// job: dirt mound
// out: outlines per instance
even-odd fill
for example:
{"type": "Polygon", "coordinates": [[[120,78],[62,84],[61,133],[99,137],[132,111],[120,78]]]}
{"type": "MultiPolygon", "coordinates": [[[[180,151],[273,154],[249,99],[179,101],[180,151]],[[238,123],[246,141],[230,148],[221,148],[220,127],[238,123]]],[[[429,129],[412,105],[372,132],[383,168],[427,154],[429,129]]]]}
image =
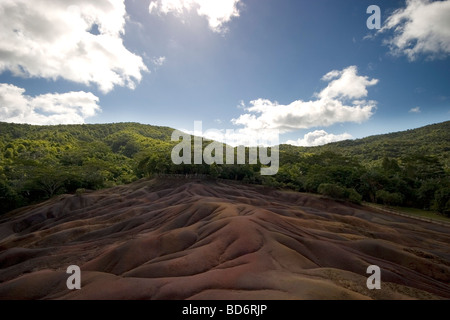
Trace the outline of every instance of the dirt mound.
{"type": "Polygon", "coordinates": [[[166,179],[162,180],[142,180],[130,185],[78,195],[66,195],[7,215],[0,220],[0,298],[5,299],[450,299],[450,235],[447,227],[376,212],[368,208],[346,204],[301,193],[277,191],[262,187],[221,182],[166,179]],[[368,265],[378,265],[381,269],[381,290],[369,290],[366,286],[368,265]],[[81,269],[81,290],[68,290],[66,268],[77,264],[81,269]]]}

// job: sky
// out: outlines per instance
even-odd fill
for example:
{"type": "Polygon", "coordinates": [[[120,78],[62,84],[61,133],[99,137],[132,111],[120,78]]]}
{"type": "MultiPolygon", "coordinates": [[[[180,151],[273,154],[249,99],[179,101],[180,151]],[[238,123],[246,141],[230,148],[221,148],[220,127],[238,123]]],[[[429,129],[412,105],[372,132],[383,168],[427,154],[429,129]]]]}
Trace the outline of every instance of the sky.
{"type": "Polygon", "coordinates": [[[0,121],[43,125],[59,124],[133,122],[170,127],[194,133],[194,121],[202,121],[202,134],[219,139],[231,135],[237,145],[247,139],[277,135],[277,142],[303,146],[313,146],[346,139],[357,139],[372,135],[405,130],[450,120],[450,1],[411,0],[148,0],[0,0],[0,121]],[[372,5],[379,6],[379,20],[376,11],[367,9],[372,5]]]}

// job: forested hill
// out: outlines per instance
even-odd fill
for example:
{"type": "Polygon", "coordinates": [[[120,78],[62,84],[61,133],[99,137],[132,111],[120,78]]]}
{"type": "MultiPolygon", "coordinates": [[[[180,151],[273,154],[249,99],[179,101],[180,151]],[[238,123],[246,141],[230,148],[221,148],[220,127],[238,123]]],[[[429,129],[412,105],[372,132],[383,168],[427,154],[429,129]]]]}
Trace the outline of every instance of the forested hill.
{"type": "Polygon", "coordinates": [[[136,123],[121,123],[99,124],[63,125],[52,125],[42,126],[23,124],[5,123],[0,121],[0,143],[8,143],[17,139],[40,140],[44,140],[55,143],[65,143],[81,141],[88,142],[92,142],[105,139],[114,140],[114,135],[119,135],[123,137],[122,141],[129,137],[128,141],[133,140],[142,140],[142,138],[149,138],[163,140],[169,140],[173,129],[166,127],[147,125],[136,123]]]}
{"type": "Polygon", "coordinates": [[[98,189],[128,183],[137,179],[136,168],[136,163],[144,151],[152,151],[166,154],[171,147],[170,140],[173,129],[166,127],[162,127],[132,123],[92,124],[74,125],[39,126],[23,124],[0,123],[0,213],[65,192],[73,192],[78,189],[98,189]]]}
{"type": "Polygon", "coordinates": [[[320,153],[328,151],[343,155],[356,157],[361,161],[366,163],[382,159],[386,157],[399,159],[408,155],[414,155],[418,154],[434,156],[438,157],[445,165],[447,169],[450,168],[450,120],[442,123],[434,124],[415,129],[385,134],[371,136],[361,139],[340,141],[321,146],[313,147],[296,147],[285,145],[281,146],[283,150],[299,153],[320,153]]]}
{"type": "Polygon", "coordinates": [[[317,193],[358,202],[362,200],[438,210],[450,214],[450,121],[412,130],[334,143],[323,146],[306,148],[287,145],[280,145],[280,168],[275,176],[260,176],[261,164],[251,165],[174,165],[169,154],[176,143],[170,140],[173,128],[129,123],[40,126],[21,124],[0,123],[0,213],[52,197],[62,193],[83,192],[88,189],[99,189],[127,183],[143,177],[155,174],[205,174],[217,178],[240,180],[247,183],[256,183],[302,191],[317,193]]]}
{"type": "MultiPolygon", "coordinates": [[[[17,141],[26,140],[44,142],[60,146],[65,144],[90,143],[102,141],[111,147],[113,152],[124,152],[130,155],[144,145],[150,145],[157,140],[169,142],[173,128],[131,123],[90,124],[74,125],[39,126],[24,124],[17,124],[0,122],[0,152],[0,160],[11,144],[15,145],[17,141]]],[[[386,157],[399,158],[409,154],[419,154],[434,155],[444,160],[450,160],[450,121],[430,125],[415,129],[366,137],[361,139],[340,141],[317,147],[297,147],[289,145],[282,145],[281,150],[299,153],[322,153],[327,151],[349,156],[355,156],[363,162],[368,162],[386,157]]]]}

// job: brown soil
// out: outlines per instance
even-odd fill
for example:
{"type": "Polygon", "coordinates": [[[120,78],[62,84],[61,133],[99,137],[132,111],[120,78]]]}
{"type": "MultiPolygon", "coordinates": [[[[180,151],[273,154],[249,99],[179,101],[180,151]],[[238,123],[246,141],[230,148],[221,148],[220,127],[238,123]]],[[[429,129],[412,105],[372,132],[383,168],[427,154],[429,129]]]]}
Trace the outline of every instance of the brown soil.
{"type": "Polygon", "coordinates": [[[450,299],[450,228],[374,211],[370,208],[347,204],[305,194],[230,183],[201,180],[154,179],[138,181],[130,185],[79,195],[64,195],[41,204],[21,209],[0,218],[0,299],[450,299]],[[81,267],[81,290],[70,290],[66,288],[67,267],[74,264],[81,267]],[[366,286],[368,265],[378,265],[381,269],[381,290],[369,290],[366,286]]]}

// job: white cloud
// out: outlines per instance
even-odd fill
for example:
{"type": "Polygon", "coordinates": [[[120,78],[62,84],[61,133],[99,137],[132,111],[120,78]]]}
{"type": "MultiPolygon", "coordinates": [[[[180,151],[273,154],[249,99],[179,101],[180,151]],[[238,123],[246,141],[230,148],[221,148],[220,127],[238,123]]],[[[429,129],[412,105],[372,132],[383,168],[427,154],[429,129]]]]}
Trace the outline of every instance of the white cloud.
{"type": "Polygon", "coordinates": [[[152,60],[153,64],[157,66],[161,66],[165,63],[166,59],[167,58],[163,56],[159,56],[161,57],[155,58],[152,60]]]}
{"type": "Polygon", "coordinates": [[[419,0],[407,0],[406,7],[396,10],[392,15],[388,17],[384,26],[379,32],[384,32],[387,30],[394,30],[394,36],[385,42],[390,46],[391,52],[396,55],[405,54],[411,62],[422,54],[426,55],[430,58],[444,57],[450,54],[450,0],[441,1],[419,0]]]}
{"type": "Polygon", "coordinates": [[[172,13],[180,17],[186,9],[187,12],[195,8],[198,15],[206,17],[210,28],[215,32],[221,32],[226,31],[224,24],[230,21],[234,17],[239,17],[239,11],[237,6],[240,0],[220,0],[216,1],[210,0],[150,0],[149,11],[151,13],[161,13],[165,14],[172,13]]]}
{"type": "Polygon", "coordinates": [[[341,71],[334,70],[330,72],[323,76],[322,80],[327,81],[331,81],[326,88],[319,93],[319,97],[323,99],[326,98],[332,99],[337,98],[343,98],[354,99],[364,97],[366,97],[368,93],[367,88],[368,86],[372,86],[378,83],[378,80],[376,79],[369,80],[368,77],[362,76],[357,75],[357,66],[351,66],[341,71]]]}
{"type": "Polygon", "coordinates": [[[334,70],[326,74],[322,79],[326,81],[332,81],[321,92],[315,94],[316,99],[308,101],[297,100],[287,105],[283,105],[264,99],[258,99],[250,102],[251,106],[246,108],[247,113],[241,115],[236,119],[232,119],[232,123],[236,125],[242,125],[248,129],[254,130],[277,129],[280,133],[284,133],[296,130],[322,126],[329,126],[336,123],[351,122],[361,123],[368,120],[372,115],[376,106],[376,102],[371,100],[367,101],[364,98],[368,95],[367,87],[375,85],[378,80],[357,75],[357,67],[351,66],[341,71],[334,70]],[[348,99],[353,99],[350,103],[346,103],[348,99]]]}
{"type": "Polygon", "coordinates": [[[194,130],[179,128],[178,130],[187,134],[192,135],[206,139],[224,143],[230,146],[236,147],[237,146],[264,146],[266,147],[279,145],[279,134],[278,130],[260,130],[262,131],[247,129],[249,128],[231,129],[203,128],[201,121],[196,121],[194,125],[194,130]]]}
{"type": "Polygon", "coordinates": [[[234,147],[242,145],[245,146],[274,146],[279,144],[279,132],[276,130],[253,130],[245,128],[243,129],[209,129],[204,132],[203,136],[208,139],[217,141],[222,142],[234,147]]]}
{"type": "Polygon", "coordinates": [[[317,146],[327,144],[333,142],[345,140],[353,138],[351,134],[345,133],[338,135],[330,134],[323,130],[315,130],[317,131],[310,132],[304,135],[304,137],[295,141],[293,140],[289,140],[285,143],[297,146],[303,146],[307,147],[312,146],[317,146]]]}
{"type": "Polygon", "coordinates": [[[10,70],[15,76],[32,77],[40,77],[54,79],[62,78],[87,85],[97,84],[100,90],[105,93],[111,91],[115,85],[126,86],[133,89],[142,77],[142,72],[148,71],[141,57],[131,52],[124,46],[122,38],[126,21],[126,13],[124,0],[98,0],[94,1],[76,0],[33,0],[1,0],[0,5],[0,72],[10,70]]]}
{"type": "Polygon", "coordinates": [[[421,112],[420,107],[416,107],[411,109],[408,111],[411,113],[420,113],[421,112]]]}
{"type": "Polygon", "coordinates": [[[33,97],[24,94],[26,90],[10,84],[0,84],[0,121],[7,122],[35,124],[37,125],[54,124],[78,124],[83,123],[86,118],[94,116],[101,111],[98,105],[99,98],[89,92],[76,92],[45,94],[33,97]]]}

